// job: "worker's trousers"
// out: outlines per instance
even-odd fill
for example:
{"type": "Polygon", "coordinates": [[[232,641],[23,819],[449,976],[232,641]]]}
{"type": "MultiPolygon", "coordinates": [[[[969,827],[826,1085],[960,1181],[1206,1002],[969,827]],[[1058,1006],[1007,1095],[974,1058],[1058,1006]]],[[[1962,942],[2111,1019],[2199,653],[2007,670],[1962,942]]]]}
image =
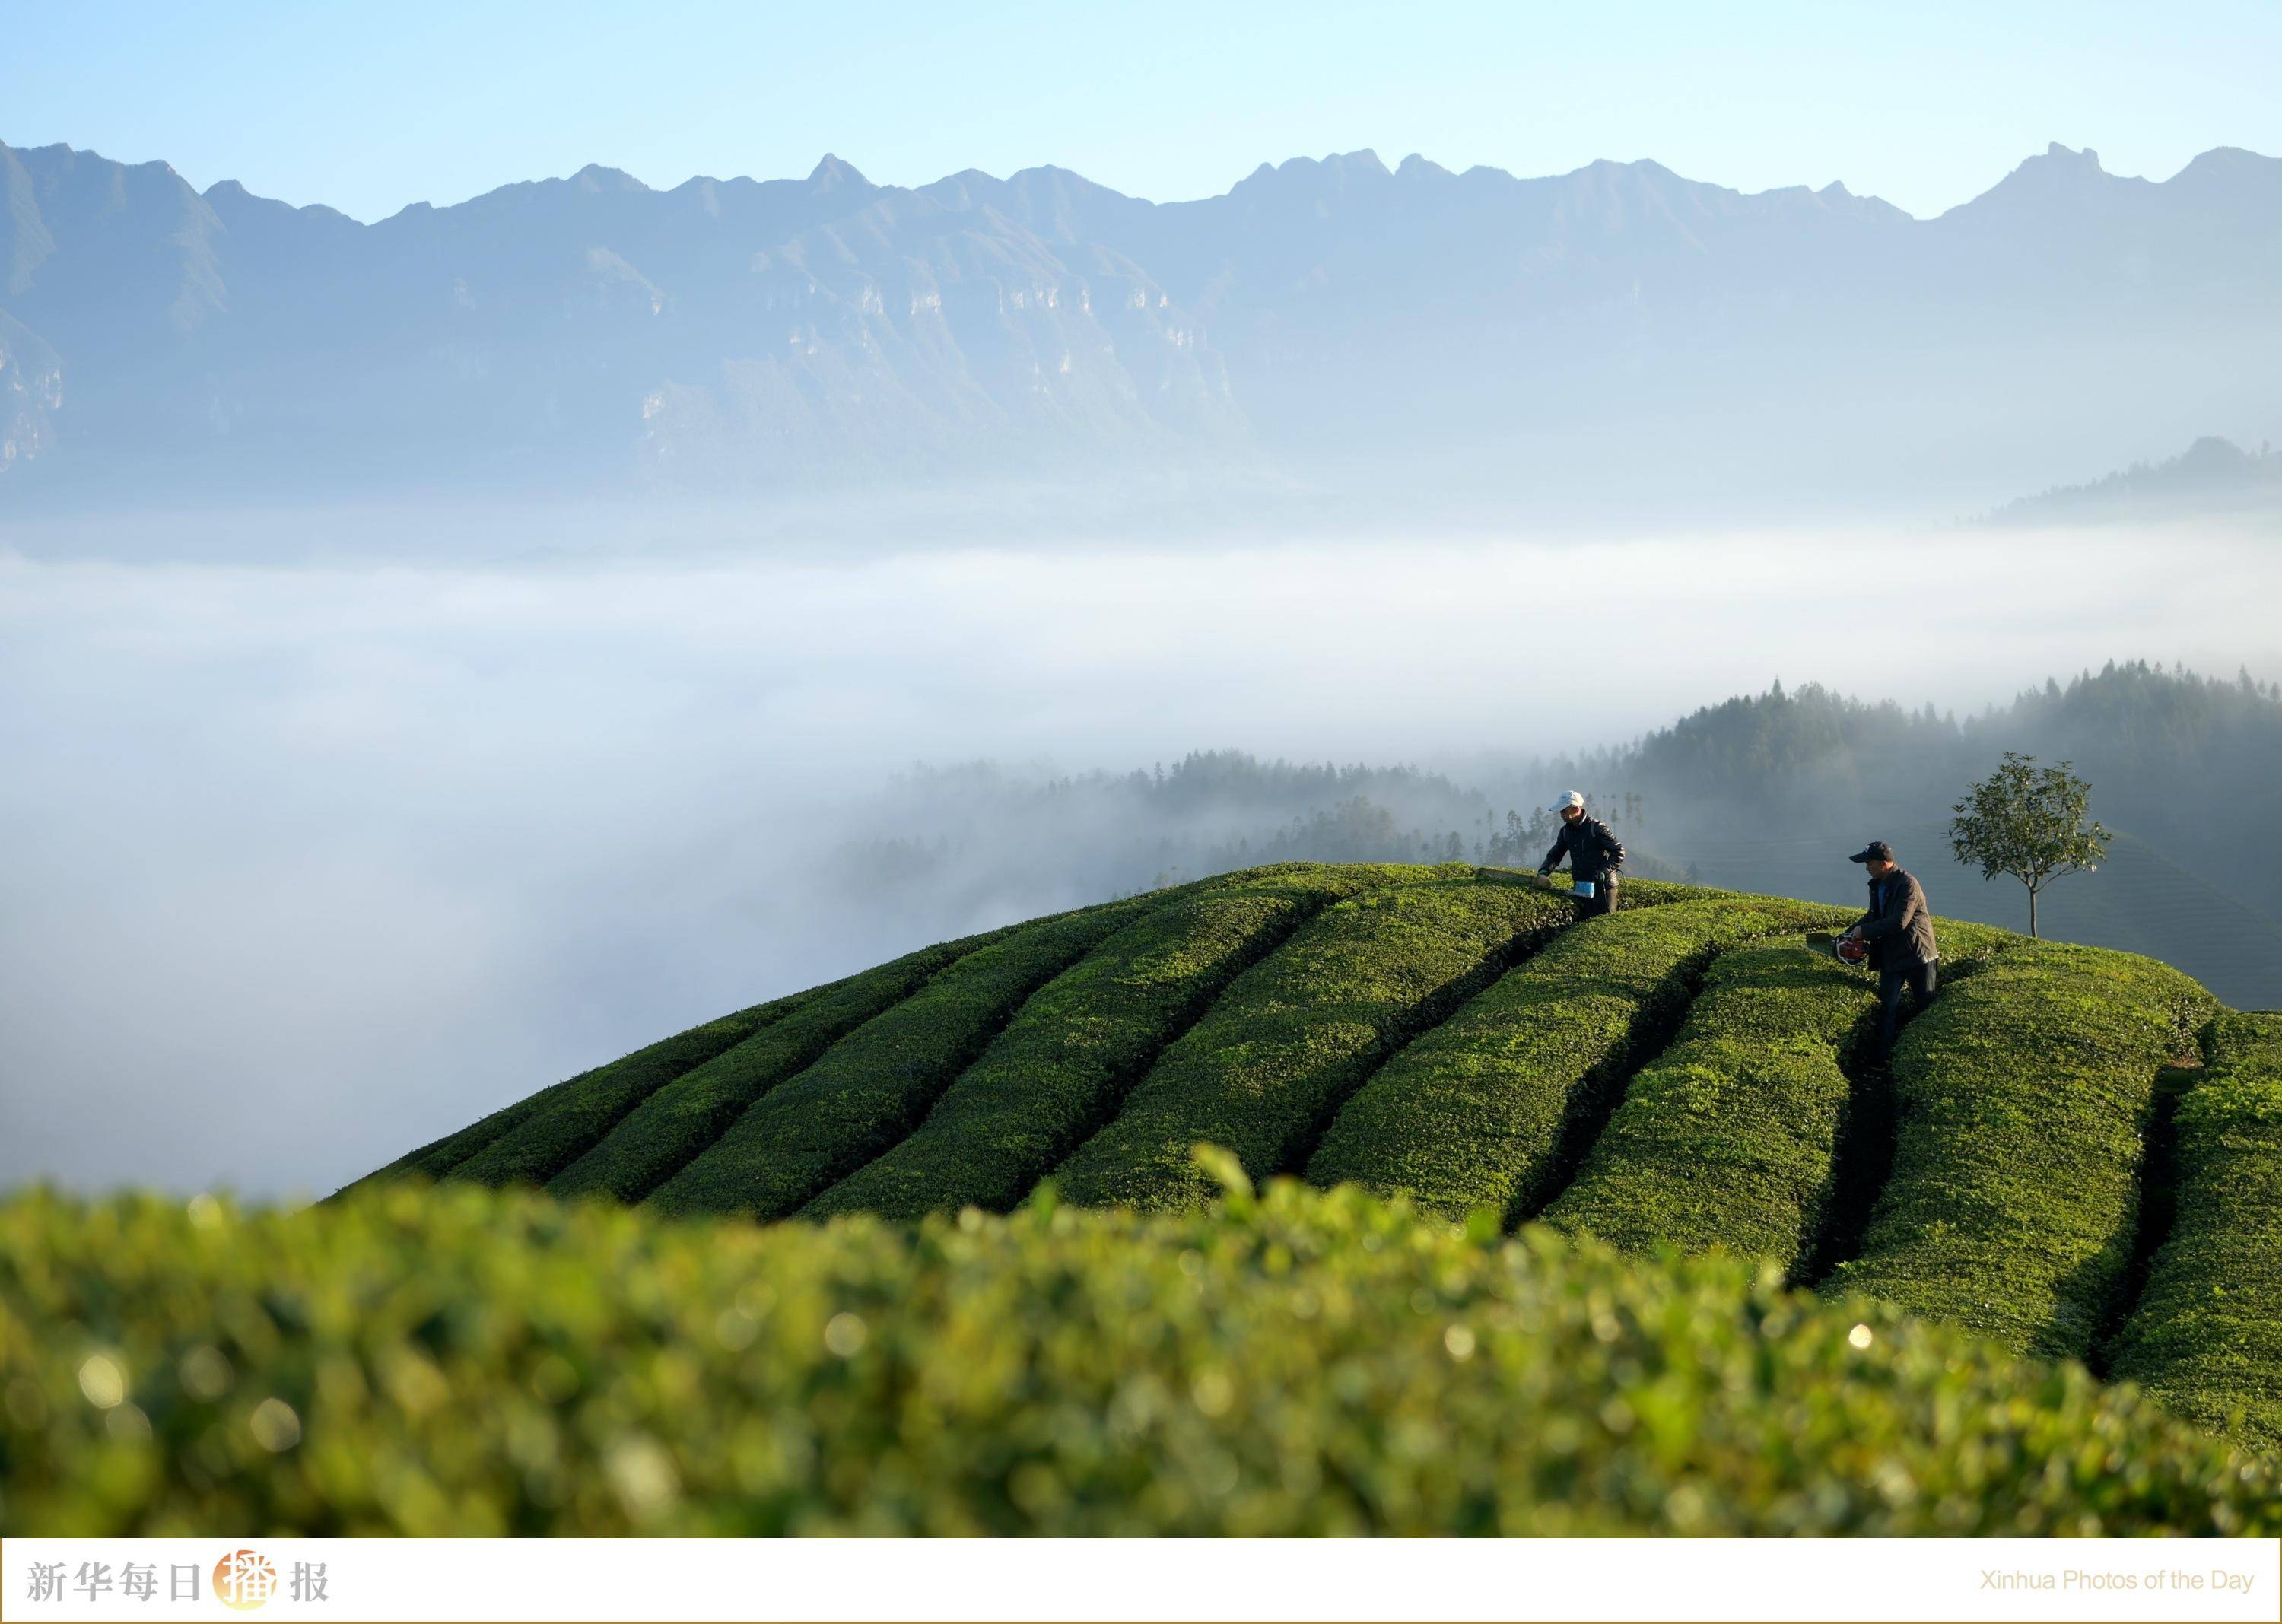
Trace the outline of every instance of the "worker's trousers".
{"type": "Polygon", "coordinates": [[[1914,1013],[1921,1013],[1936,994],[1937,980],[1936,961],[1929,961],[1885,967],[1881,970],[1879,986],[1881,1007],[1878,1034],[1878,1052],[1881,1061],[1890,1057],[1898,1032],[1899,1006],[1906,989],[1913,995],[1914,1013]]]}
{"type": "Polygon", "coordinates": [[[1592,917],[1615,912],[1618,906],[1617,898],[1618,879],[1613,874],[1604,874],[1596,880],[1596,894],[1590,898],[1580,897],[1574,901],[1575,917],[1579,922],[1592,917]]]}

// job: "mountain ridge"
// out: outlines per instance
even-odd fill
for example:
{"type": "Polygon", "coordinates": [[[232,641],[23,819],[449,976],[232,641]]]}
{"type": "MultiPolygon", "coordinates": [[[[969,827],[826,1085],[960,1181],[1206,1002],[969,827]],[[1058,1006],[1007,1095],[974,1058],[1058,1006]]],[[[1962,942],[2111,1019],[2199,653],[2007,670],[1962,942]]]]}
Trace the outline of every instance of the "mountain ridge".
{"type": "Polygon", "coordinates": [[[1934,424],[2004,391],[2023,408],[1983,459],[2041,472],[2057,462],[2064,419],[2089,416],[2076,375],[2100,370],[2131,447],[2169,430],[2154,379],[2195,385],[2223,417],[2259,409],[2247,370],[2282,351],[2282,326],[2257,296],[2282,260],[2282,160],[2216,148],[2162,183],[2107,175],[2092,152],[2053,145],[1968,203],[1924,220],[1836,183],[1741,193],[1640,159],[1533,178],[1362,151],[1261,165],[1217,197],[1154,204],[1051,165],[884,187],[829,152],[803,179],[695,176],[664,190],[602,164],[373,221],[259,197],[232,179],[198,190],[163,161],[127,165],[65,146],[0,150],[0,365],[28,381],[0,391],[0,477],[73,496],[134,486],[260,500],[291,488],[788,489],[1245,468],[1446,487],[1494,502],[1659,479],[1692,500],[1818,466],[1829,483],[1958,451],[1934,424]],[[1857,414],[1841,442],[1822,401],[1857,414]],[[1631,435],[1654,455],[1618,457],[1612,435],[1631,435]]]}
{"type": "Polygon", "coordinates": [[[2050,487],[2033,495],[2021,497],[1989,513],[1982,522],[1991,525],[2028,526],[2065,524],[2099,524],[2204,517],[2272,521],[2282,518],[2282,455],[2268,445],[2249,451],[2221,435],[2200,435],[2181,453],[2158,462],[2138,461],[2093,480],[2050,487]]]}

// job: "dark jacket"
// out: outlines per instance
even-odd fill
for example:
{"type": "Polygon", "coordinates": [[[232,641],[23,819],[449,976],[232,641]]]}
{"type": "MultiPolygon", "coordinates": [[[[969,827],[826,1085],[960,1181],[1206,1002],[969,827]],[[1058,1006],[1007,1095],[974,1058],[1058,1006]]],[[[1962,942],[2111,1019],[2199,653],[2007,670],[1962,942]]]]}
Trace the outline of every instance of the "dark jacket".
{"type": "Polygon", "coordinates": [[[1938,953],[1930,914],[1921,882],[1899,867],[1884,876],[1869,881],[1870,907],[1857,923],[1860,936],[1869,945],[1869,964],[1875,968],[1901,967],[1938,960],[1938,953]]]}
{"type": "Polygon", "coordinates": [[[1572,823],[1564,823],[1541,867],[1541,872],[1552,869],[1564,854],[1568,856],[1573,878],[1596,881],[1618,868],[1626,858],[1625,849],[1603,822],[1586,813],[1572,823]]]}

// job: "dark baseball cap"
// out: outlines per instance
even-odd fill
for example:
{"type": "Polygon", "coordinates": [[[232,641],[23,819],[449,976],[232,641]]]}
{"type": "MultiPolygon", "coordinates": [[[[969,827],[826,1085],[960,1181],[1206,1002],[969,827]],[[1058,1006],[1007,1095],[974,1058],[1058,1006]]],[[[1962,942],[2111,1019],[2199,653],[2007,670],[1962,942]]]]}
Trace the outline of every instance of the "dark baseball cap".
{"type": "Polygon", "coordinates": [[[1849,860],[1857,863],[1865,863],[1874,860],[1892,861],[1893,858],[1892,849],[1887,842],[1881,840],[1874,840],[1869,842],[1862,851],[1851,855],[1849,860]]]}

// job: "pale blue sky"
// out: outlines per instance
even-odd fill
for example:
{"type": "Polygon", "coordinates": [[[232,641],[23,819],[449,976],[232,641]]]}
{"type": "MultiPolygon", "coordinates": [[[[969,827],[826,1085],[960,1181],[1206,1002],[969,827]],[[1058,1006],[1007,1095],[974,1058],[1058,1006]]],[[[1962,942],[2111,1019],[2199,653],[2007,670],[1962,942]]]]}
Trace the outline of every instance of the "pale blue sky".
{"type": "Polygon", "coordinates": [[[123,4],[0,1],[0,139],[21,146],[62,141],[129,161],[164,158],[201,188],[224,177],[297,203],[323,200],[366,219],[602,161],[665,187],[696,174],[801,175],[830,149],[880,181],[916,184],[970,165],[997,173],[1055,161],[1125,191],[1163,199],[1218,193],[1261,160],[1373,146],[1391,164],[1414,150],[1456,168],[1479,161],[1526,175],[1562,172],[1596,158],[1654,158],[1688,175],[1748,189],[1838,179],[1923,215],[1964,201],[2050,141],[2097,147],[2109,170],[2162,178],[2214,144],[2282,154],[2282,6],[2270,0],[1938,4],[1072,4],[749,5],[653,3],[123,4]]]}

